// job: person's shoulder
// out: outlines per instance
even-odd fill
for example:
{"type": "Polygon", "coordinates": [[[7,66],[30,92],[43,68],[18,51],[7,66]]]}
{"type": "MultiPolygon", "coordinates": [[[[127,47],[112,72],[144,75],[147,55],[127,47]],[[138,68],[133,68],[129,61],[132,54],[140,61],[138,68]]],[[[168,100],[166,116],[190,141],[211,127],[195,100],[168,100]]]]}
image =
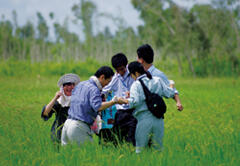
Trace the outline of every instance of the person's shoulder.
{"type": "Polygon", "coordinates": [[[118,79],[119,81],[121,76],[116,73],[115,73],[112,78],[111,83],[116,82],[118,79]]]}
{"type": "Polygon", "coordinates": [[[88,88],[90,90],[97,90],[98,88],[96,84],[93,80],[88,80],[88,82],[86,82],[86,88],[88,88]]]}
{"type": "Polygon", "coordinates": [[[80,82],[77,86],[77,87],[90,86],[93,84],[93,81],[89,80],[87,80],[80,82]]]}
{"type": "Polygon", "coordinates": [[[160,77],[156,76],[152,76],[152,79],[150,79],[150,82],[158,82],[162,79],[160,77]]]}
{"type": "Polygon", "coordinates": [[[152,80],[156,81],[161,80],[160,78],[156,76],[152,76],[152,80]]]}
{"type": "Polygon", "coordinates": [[[154,68],[153,73],[160,74],[158,75],[163,74],[164,74],[162,71],[155,67],[154,68]]]}
{"type": "Polygon", "coordinates": [[[87,81],[83,81],[78,84],[74,89],[74,91],[77,91],[85,89],[85,90],[89,90],[96,87],[94,86],[93,82],[90,81],[92,80],[85,80],[87,81]]]}
{"type": "Polygon", "coordinates": [[[160,70],[156,68],[155,68],[153,72],[151,74],[152,76],[159,77],[163,79],[168,80],[167,75],[166,77],[165,73],[160,70]]]}

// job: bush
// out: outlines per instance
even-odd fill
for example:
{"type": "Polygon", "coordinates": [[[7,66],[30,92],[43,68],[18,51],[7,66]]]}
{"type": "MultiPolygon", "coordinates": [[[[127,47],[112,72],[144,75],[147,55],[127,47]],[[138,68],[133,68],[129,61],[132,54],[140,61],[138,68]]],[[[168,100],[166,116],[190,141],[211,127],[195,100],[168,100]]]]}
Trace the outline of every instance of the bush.
{"type": "MultiPolygon", "coordinates": [[[[66,73],[75,73],[79,75],[81,77],[89,77],[89,76],[94,74],[99,67],[104,65],[92,59],[87,59],[86,61],[82,62],[75,62],[71,61],[65,62],[50,62],[32,63],[28,61],[17,61],[9,59],[3,63],[2,61],[0,64],[0,75],[5,76],[14,76],[35,75],[44,75],[48,76],[53,75],[58,75],[56,76],[62,75],[66,73]]],[[[109,64],[106,65],[110,66],[109,64]]]]}

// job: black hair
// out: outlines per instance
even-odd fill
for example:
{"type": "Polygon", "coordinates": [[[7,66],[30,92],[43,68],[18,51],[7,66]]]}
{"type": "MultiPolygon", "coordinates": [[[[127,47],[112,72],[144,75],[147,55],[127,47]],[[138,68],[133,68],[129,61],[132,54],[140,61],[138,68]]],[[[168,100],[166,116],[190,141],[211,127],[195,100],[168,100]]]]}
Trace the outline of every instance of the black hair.
{"type": "Polygon", "coordinates": [[[134,74],[135,76],[135,72],[137,72],[141,74],[141,75],[146,74],[149,79],[153,79],[152,78],[151,74],[147,71],[146,72],[142,64],[136,61],[131,62],[128,66],[128,69],[130,73],[130,74],[134,74]]]}
{"type": "Polygon", "coordinates": [[[99,68],[94,75],[98,78],[102,75],[106,76],[105,77],[105,79],[111,78],[114,74],[113,70],[109,67],[107,66],[103,66],[99,68]]]}
{"type": "Polygon", "coordinates": [[[149,44],[145,44],[141,46],[137,49],[137,52],[138,58],[142,58],[146,63],[151,64],[153,62],[154,56],[154,52],[152,48],[149,44]]]}
{"type": "Polygon", "coordinates": [[[65,82],[67,83],[63,83],[63,87],[67,85],[71,85],[74,84],[75,86],[75,83],[73,82],[65,82]]]}
{"type": "Polygon", "coordinates": [[[115,69],[122,66],[126,67],[128,63],[127,57],[122,53],[117,53],[119,54],[114,55],[111,60],[113,68],[115,68],[115,69]]]}

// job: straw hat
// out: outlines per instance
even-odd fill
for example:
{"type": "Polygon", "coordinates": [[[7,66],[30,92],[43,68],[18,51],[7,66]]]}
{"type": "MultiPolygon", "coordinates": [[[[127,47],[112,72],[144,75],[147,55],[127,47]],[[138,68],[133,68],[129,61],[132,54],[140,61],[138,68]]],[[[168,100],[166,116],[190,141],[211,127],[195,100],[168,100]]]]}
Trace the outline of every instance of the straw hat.
{"type": "Polygon", "coordinates": [[[68,83],[75,83],[76,86],[80,81],[80,79],[78,75],[77,74],[69,73],[67,74],[66,74],[60,77],[60,79],[59,79],[57,84],[60,88],[63,84],[68,83]]]}

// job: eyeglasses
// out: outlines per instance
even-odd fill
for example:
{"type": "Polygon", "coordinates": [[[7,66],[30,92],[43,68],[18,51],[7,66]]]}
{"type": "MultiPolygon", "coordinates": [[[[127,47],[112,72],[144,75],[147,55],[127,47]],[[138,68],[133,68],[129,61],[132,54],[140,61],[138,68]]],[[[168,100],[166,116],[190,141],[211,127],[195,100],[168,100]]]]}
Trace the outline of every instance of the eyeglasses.
{"type": "Polygon", "coordinates": [[[64,83],[63,86],[63,87],[66,86],[72,86],[73,85],[74,87],[75,83],[67,82],[68,83],[64,83]]]}

